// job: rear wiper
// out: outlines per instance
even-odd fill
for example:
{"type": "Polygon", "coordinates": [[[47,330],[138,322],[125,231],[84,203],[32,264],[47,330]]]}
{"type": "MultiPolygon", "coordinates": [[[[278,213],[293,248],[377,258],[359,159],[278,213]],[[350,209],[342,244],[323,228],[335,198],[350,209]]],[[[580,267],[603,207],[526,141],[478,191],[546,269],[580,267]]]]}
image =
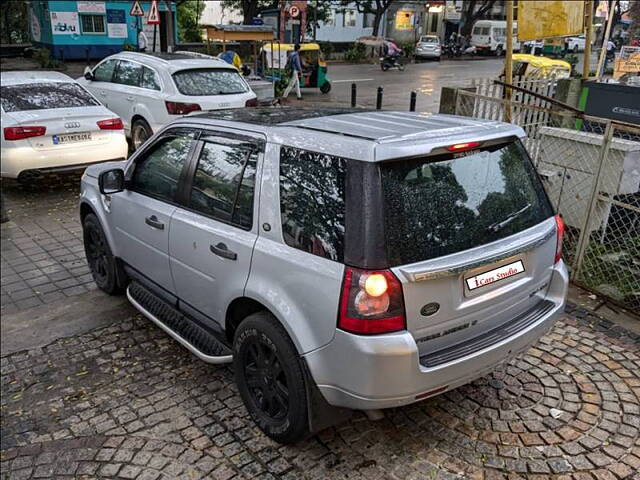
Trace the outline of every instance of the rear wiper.
{"type": "Polygon", "coordinates": [[[490,231],[497,232],[503,228],[516,218],[526,211],[532,206],[530,202],[521,209],[509,215],[503,220],[490,225],[486,229],[490,231]]]}

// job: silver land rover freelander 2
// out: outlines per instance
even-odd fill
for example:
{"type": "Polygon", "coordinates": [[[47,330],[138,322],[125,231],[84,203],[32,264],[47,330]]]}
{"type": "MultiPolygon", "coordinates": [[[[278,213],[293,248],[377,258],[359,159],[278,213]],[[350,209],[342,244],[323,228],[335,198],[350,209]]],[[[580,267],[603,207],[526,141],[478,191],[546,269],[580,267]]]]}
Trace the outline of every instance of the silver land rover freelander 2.
{"type": "Polygon", "coordinates": [[[239,392],[252,418],[265,433],[280,443],[292,443],[341,419],[353,409],[374,410],[406,405],[455,388],[492,371],[499,364],[526,350],[550,328],[563,310],[569,277],[560,255],[564,225],[554,213],[520,138],[525,134],[515,125],[442,115],[338,109],[258,108],[193,115],[163,127],[126,162],[90,166],[83,177],[80,207],[87,258],[97,285],[109,294],[125,291],[136,308],[202,360],[211,363],[232,362],[239,392]]]}

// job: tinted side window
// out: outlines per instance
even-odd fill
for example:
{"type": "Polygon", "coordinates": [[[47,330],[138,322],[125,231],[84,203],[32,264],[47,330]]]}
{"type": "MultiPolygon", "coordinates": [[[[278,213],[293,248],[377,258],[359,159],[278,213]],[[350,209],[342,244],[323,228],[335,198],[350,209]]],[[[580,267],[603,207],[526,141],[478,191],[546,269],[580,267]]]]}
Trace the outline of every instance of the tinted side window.
{"type": "Polygon", "coordinates": [[[251,229],[252,223],[256,164],[257,154],[249,146],[241,145],[227,145],[209,142],[205,142],[194,177],[190,200],[190,207],[205,214],[227,223],[234,224],[246,229],[251,229]]]}
{"type": "Polygon", "coordinates": [[[140,86],[143,88],[155,90],[160,90],[160,86],[156,75],[154,71],[146,67],[143,67],[143,71],[142,80],[140,86]]]}
{"type": "Polygon", "coordinates": [[[344,255],[345,220],[345,191],[346,163],[344,159],[319,153],[305,151],[283,146],[280,157],[280,194],[282,223],[284,240],[288,245],[310,253],[336,261],[343,261],[344,255]]]}
{"type": "Polygon", "coordinates": [[[118,60],[109,60],[104,62],[96,68],[93,72],[95,81],[110,82],[112,81],[113,73],[118,60]]]}
{"type": "Polygon", "coordinates": [[[137,162],[132,181],[134,190],[157,198],[166,201],[174,201],[181,172],[194,142],[192,138],[185,136],[162,138],[158,143],[141,161],[137,162]]]}
{"type": "Polygon", "coordinates": [[[116,83],[132,86],[139,86],[142,75],[142,66],[132,62],[124,61],[120,61],[116,70],[113,82],[116,83]]]}

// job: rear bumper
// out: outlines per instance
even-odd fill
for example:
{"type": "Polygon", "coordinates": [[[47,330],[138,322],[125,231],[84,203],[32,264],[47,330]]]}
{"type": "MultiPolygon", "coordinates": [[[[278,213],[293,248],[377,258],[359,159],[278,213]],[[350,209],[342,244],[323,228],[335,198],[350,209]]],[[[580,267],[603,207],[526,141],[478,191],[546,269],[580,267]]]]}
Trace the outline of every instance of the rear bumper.
{"type": "Polygon", "coordinates": [[[2,150],[1,167],[1,176],[5,178],[16,178],[27,172],[33,172],[34,174],[77,169],[83,168],[90,164],[111,160],[127,158],[128,146],[125,136],[121,135],[113,135],[113,139],[106,143],[89,147],[67,148],[58,151],[54,149],[42,150],[37,150],[30,147],[7,148],[2,150]]]}
{"type": "Polygon", "coordinates": [[[440,393],[457,387],[489,373],[498,365],[526,350],[551,328],[564,309],[568,283],[568,275],[564,265],[561,261],[555,268],[550,287],[544,300],[552,304],[541,315],[513,334],[468,355],[430,367],[423,365],[429,363],[420,360],[417,346],[412,335],[407,332],[369,337],[354,335],[338,330],[332,342],[304,356],[317,386],[330,404],[341,407],[364,410],[395,407],[413,403],[427,397],[428,392],[440,393]]]}
{"type": "Polygon", "coordinates": [[[415,57],[422,58],[437,58],[441,56],[441,51],[428,51],[416,50],[415,54],[415,57]]]}

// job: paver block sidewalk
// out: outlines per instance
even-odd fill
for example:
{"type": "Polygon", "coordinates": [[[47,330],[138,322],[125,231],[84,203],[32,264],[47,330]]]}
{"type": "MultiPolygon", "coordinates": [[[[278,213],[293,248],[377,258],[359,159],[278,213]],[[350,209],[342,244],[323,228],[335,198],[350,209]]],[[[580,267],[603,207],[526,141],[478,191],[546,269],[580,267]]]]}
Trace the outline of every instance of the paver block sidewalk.
{"type": "Polygon", "coordinates": [[[2,478],[155,478],[406,479],[636,479],[640,468],[640,356],[638,337],[603,322],[583,310],[571,310],[534,348],[487,377],[427,401],[387,411],[385,420],[372,422],[359,412],[349,421],[295,446],[279,446],[260,433],[248,416],[237,392],[230,367],[202,364],[151,323],[137,316],[120,319],[109,327],[57,341],[42,348],[2,357],[2,478]]]}

